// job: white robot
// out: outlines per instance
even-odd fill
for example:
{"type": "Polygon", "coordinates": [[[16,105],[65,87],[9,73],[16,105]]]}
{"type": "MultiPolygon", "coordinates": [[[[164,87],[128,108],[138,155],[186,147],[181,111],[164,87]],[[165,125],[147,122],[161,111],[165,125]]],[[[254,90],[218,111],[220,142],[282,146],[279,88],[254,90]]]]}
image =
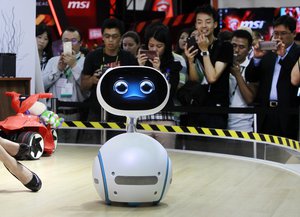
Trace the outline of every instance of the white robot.
{"type": "Polygon", "coordinates": [[[93,165],[93,177],[94,185],[100,197],[108,204],[115,202],[127,203],[135,205],[143,203],[149,203],[158,204],[166,194],[172,181],[172,168],[171,161],[165,149],[158,141],[147,135],[135,132],[135,125],[136,119],[140,116],[153,114],[159,112],[167,103],[169,95],[169,85],[163,74],[153,68],[142,66],[122,66],[113,68],[107,70],[100,79],[97,88],[97,97],[99,102],[104,109],[112,114],[126,116],[128,120],[127,132],[116,136],[107,141],[99,150],[98,154],[95,158],[93,165]]]}

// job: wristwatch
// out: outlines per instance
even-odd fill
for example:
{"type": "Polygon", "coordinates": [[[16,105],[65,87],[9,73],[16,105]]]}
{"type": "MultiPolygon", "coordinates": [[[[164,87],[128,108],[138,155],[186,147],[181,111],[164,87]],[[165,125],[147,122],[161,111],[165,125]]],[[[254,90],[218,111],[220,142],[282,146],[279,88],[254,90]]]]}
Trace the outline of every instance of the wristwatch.
{"type": "Polygon", "coordinates": [[[201,51],[200,55],[203,56],[209,56],[209,51],[201,51]]]}

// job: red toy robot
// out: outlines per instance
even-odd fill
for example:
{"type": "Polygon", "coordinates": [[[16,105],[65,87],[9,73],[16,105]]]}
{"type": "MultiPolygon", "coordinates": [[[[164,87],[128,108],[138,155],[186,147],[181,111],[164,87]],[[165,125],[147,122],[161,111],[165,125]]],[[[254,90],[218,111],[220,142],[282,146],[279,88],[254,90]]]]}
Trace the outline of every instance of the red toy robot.
{"type": "Polygon", "coordinates": [[[13,109],[16,111],[16,115],[11,116],[0,122],[0,131],[2,136],[19,143],[26,143],[30,145],[31,149],[30,154],[24,159],[39,159],[43,155],[51,155],[55,151],[57,144],[57,133],[55,128],[60,126],[64,119],[62,119],[52,112],[47,110],[45,105],[37,100],[43,98],[51,98],[53,94],[49,93],[44,93],[36,94],[29,96],[22,96],[21,94],[14,92],[6,92],[5,94],[12,98],[11,104],[13,109]]]}

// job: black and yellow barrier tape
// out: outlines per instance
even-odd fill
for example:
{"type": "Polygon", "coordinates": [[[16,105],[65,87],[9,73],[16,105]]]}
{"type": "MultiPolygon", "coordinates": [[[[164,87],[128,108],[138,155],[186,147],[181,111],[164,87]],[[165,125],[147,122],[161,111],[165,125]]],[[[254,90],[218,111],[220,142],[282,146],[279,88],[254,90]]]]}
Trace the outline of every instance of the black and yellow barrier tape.
{"type": "MultiPolygon", "coordinates": [[[[270,135],[251,132],[245,132],[229,130],[207,128],[186,126],[171,126],[159,125],[141,124],[137,124],[136,127],[137,131],[152,131],[166,133],[175,133],[179,135],[207,136],[214,137],[219,137],[252,142],[257,142],[270,144],[282,146],[295,150],[300,151],[299,141],[282,137],[270,135]]],[[[91,122],[71,121],[67,121],[62,124],[62,129],[72,128],[89,129],[114,130],[126,130],[126,123],[106,122],[91,122]]]]}

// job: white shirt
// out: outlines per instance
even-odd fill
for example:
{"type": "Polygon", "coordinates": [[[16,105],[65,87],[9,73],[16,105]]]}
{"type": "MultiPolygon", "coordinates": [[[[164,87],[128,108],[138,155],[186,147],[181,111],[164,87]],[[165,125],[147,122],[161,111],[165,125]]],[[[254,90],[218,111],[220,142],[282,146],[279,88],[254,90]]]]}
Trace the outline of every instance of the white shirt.
{"type": "MultiPolygon", "coordinates": [[[[251,132],[253,132],[253,114],[245,114],[233,113],[228,115],[228,129],[240,131],[251,132]]],[[[235,77],[231,74],[230,73],[229,82],[229,91],[230,103],[229,107],[241,107],[239,108],[249,107],[245,101],[240,90],[235,77]]],[[[245,81],[245,70],[248,65],[250,61],[247,57],[244,62],[240,64],[241,69],[242,69],[241,73],[243,77],[245,81]]]]}
{"type": "Polygon", "coordinates": [[[67,66],[66,69],[70,69],[70,73],[68,77],[65,72],[58,69],[58,63],[61,56],[56,56],[51,58],[48,62],[45,68],[42,73],[43,81],[46,90],[54,95],[53,97],[61,101],[80,102],[87,98],[87,93],[82,93],[80,89],[81,75],[84,63],[85,57],[79,53],[76,55],[77,61],[76,65],[72,68],[67,66]]]}
{"type": "Polygon", "coordinates": [[[279,61],[284,59],[288,53],[292,45],[290,45],[286,50],[286,52],[284,56],[282,57],[278,56],[276,60],[276,61],[273,74],[272,83],[269,99],[272,100],[277,101],[278,99],[277,88],[277,84],[281,69],[281,63],[280,65],[279,61]]]}

